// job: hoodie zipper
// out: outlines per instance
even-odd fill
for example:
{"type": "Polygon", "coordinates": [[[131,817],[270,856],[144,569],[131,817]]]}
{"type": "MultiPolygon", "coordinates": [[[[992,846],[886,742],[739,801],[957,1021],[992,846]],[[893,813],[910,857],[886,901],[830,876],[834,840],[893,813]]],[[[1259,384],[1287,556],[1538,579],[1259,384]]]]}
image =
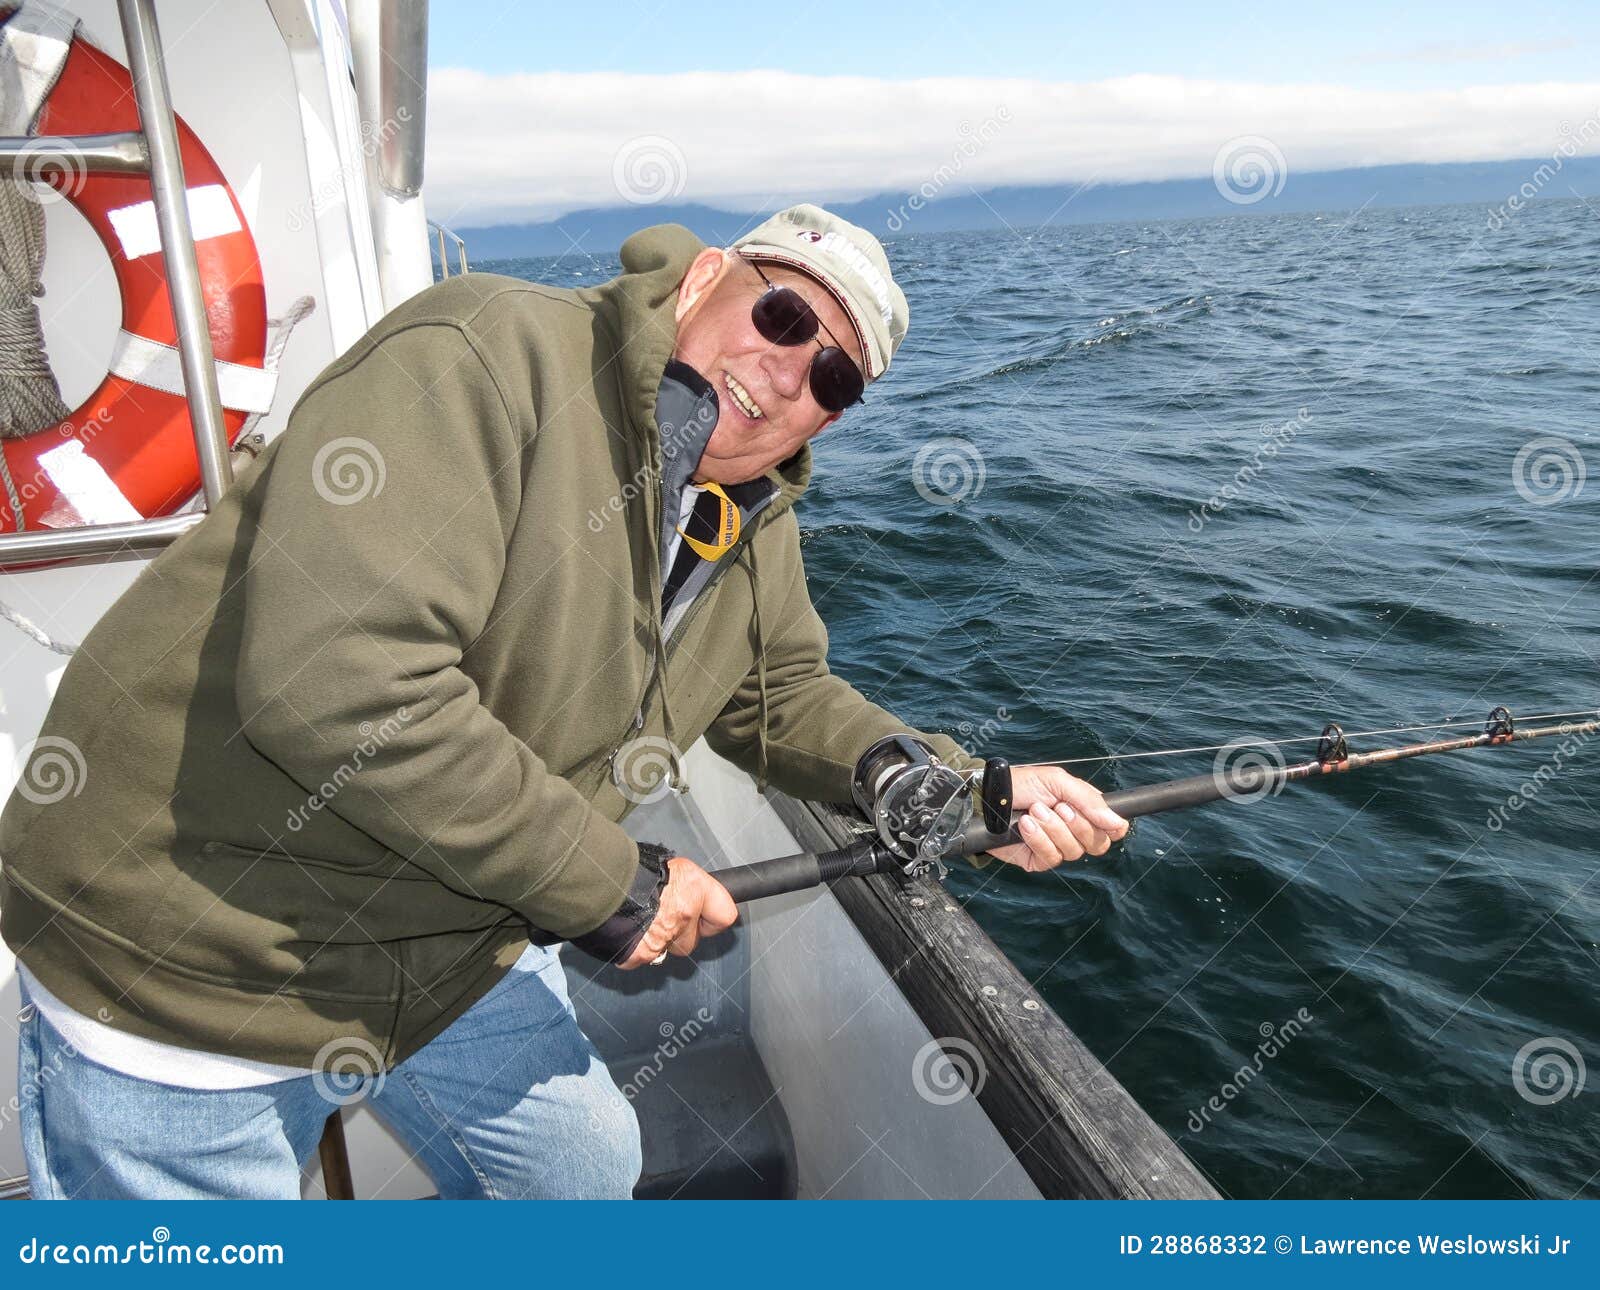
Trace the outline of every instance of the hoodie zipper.
{"type": "MultiPolygon", "coordinates": [[[[697,594],[693,603],[678,620],[669,636],[661,630],[661,576],[659,556],[654,559],[656,575],[653,581],[652,611],[656,620],[653,624],[652,640],[661,639],[668,655],[674,642],[682,637],[688,625],[703,609],[717,583],[736,560],[737,553],[744,544],[752,540],[777,498],[776,488],[768,501],[754,514],[736,542],[718,562],[711,576],[697,594]]],[[[644,683],[629,730],[622,740],[611,750],[606,759],[612,781],[616,782],[616,758],[646,724],[645,711],[658,669],[659,662],[652,644],[646,663],[644,683]]],[[[663,705],[667,699],[663,692],[663,705]]]]}

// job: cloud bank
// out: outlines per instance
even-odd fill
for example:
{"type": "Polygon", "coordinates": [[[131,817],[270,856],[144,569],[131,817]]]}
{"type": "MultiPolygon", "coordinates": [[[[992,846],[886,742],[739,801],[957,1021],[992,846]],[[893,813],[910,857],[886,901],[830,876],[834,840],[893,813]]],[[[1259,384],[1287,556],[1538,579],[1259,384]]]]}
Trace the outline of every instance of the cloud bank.
{"type": "Polygon", "coordinates": [[[1078,182],[1108,183],[1208,176],[1230,142],[1249,135],[1270,142],[1293,173],[1384,164],[1487,161],[1600,152],[1600,83],[1545,83],[1443,90],[1387,91],[1326,84],[1270,85],[1140,75],[1084,84],[1015,79],[935,78],[900,81],[756,71],[738,73],[494,75],[442,67],[429,75],[427,182],[430,213],[456,224],[482,225],[551,218],[574,209],[690,200],[736,210],[803,198],[838,200],[936,187],[953,192],[1006,185],[1078,182]]]}

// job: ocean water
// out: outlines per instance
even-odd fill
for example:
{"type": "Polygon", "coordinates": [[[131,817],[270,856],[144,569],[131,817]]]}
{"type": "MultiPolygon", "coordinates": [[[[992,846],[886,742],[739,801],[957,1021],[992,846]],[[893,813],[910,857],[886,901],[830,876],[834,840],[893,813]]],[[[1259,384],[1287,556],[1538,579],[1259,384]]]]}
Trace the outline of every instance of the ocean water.
{"type": "MultiPolygon", "coordinates": [[[[1353,732],[1455,720],[1475,727],[1497,703],[1523,715],[1594,710],[1600,686],[1600,213],[1579,202],[1542,202],[1492,229],[1485,209],[1452,207],[901,236],[888,250],[912,306],[912,330],[890,374],[816,443],[817,477],[800,510],[812,597],[831,631],[833,667],[893,711],[1010,759],[1111,758],[1074,767],[1107,788],[1209,770],[1217,753],[1138,759],[1130,754],[1317,733],[1331,719],[1353,732]]],[[[1086,1042],[1227,1195],[1239,1197],[1600,1196],[1600,857],[1600,739],[1574,738],[1410,761],[1266,798],[1146,819],[1107,857],[1033,876],[999,866],[953,874],[950,887],[1086,1042]]],[[[571,286],[612,276],[616,260],[573,255],[475,266],[571,286]]],[[[1356,749],[1426,734],[1353,738],[1356,749]]]]}

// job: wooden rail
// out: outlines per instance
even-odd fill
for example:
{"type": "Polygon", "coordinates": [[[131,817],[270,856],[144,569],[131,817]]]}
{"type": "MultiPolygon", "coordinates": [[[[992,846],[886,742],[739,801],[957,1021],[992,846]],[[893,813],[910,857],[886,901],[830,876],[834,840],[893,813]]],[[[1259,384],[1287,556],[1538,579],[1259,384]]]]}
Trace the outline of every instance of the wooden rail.
{"type": "MultiPolygon", "coordinates": [[[[1218,1194],[1203,1174],[1066,1025],[961,906],[938,884],[925,878],[908,884],[893,876],[842,879],[830,889],[932,1035],[945,1042],[953,1056],[967,1057],[947,1041],[970,1045],[984,1065],[977,1099],[1041,1192],[1048,1198],[1127,1199],[1216,1199],[1218,1194]]],[[[855,835],[850,818],[829,805],[801,802],[770,791],[768,799],[804,848],[822,850],[842,845],[855,835]]]]}

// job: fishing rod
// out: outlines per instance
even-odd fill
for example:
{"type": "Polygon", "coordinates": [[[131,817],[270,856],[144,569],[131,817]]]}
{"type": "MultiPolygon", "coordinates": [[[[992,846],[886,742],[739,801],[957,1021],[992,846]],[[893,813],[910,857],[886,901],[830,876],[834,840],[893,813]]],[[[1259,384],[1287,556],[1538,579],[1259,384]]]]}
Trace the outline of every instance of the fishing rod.
{"type": "MultiPolygon", "coordinates": [[[[852,781],[852,797],[873,826],[853,842],[831,851],[804,853],[719,870],[712,873],[738,903],[813,887],[851,876],[896,872],[908,879],[931,873],[944,877],[944,861],[1017,843],[1021,840],[1012,806],[1012,772],[1006,759],[989,758],[980,771],[960,772],[942,762],[927,744],[903,734],[880,739],[863,755],[852,781]]],[[[1478,734],[1352,752],[1342,727],[1332,722],[1323,728],[1313,760],[1281,765],[1263,754],[1244,751],[1262,744],[1224,745],[1212,772],[1106,793],[1105,804],[1127,820],[1223,800],[1250,802],[1278,793],[1288,785],[1425,755],[1499,746],[1554,736],[1588,735],[1600,730],[1600,714],[1581,722],[1519,727],[1507,707],[1497,705],[1478,734]]]]}

